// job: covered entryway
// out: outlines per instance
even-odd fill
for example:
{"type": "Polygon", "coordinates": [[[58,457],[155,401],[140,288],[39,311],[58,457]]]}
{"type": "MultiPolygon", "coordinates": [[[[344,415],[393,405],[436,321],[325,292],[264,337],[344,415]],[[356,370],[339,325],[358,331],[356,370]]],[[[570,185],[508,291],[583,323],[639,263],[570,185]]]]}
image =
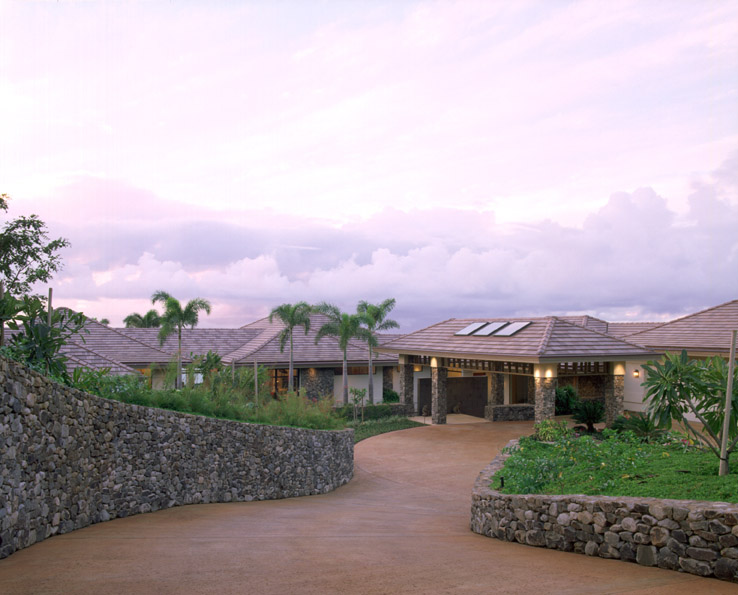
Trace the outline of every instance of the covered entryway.
{"type": "MultiPolygon", "coordinates": [[[[447,396],[447,412],[452,413],[459,413],[483,418],[485,414],[485,408],[487,404],[488,382],[486,376],[477,376],[475,377],[449,377],[446,384],[447,396]]],[[[432,409],[432,378],[421,378],[418,382],[418,410],[421,415],[424,409],[430,413],[432,409]]]]}

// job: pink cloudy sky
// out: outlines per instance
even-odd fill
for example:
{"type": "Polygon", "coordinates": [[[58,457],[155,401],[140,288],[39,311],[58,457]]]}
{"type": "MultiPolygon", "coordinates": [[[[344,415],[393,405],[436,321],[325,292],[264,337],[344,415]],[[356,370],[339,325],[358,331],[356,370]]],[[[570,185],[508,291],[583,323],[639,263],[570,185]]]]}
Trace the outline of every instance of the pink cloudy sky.
{"type": "Polygon", "coordinates": [[[149,309],[151,292],[162,288],[182,299],[208,297],[215,307],[202,326],[235,326],[254,320],[282,302],[329,300],[348,310],[360,299],[398,298],[395,316],[407,331],[450,317],[584,312],[612,320],[665,319],[738,297],[738,1],[491,2],[311,1],[249,2],[0,2],[0,191],[12,195],[10,216],[38,213],[54,234],[69,238],[64,271],[54,279],[55,302],[119,324],[127,313],[149,309]]]}

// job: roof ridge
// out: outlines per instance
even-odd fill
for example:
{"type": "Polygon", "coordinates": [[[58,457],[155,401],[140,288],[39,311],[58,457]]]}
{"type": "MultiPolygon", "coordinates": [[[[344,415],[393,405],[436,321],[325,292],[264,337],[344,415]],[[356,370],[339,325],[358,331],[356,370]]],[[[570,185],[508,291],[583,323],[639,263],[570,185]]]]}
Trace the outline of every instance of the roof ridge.
{"type": "Polygon", "coordinates": [[[708,312],[734,303],[738,304],[738,299],[734,299],[696,312],[662,323],[651,329],[647,329],[634,334],[629,336],[634,336],[643,333],[652,331],[662,327],[666,325],[682,321],[695,316],[703,314],[708,312]]]}
{"type": "MultiPolygon", "coordinates": [[[[87,324],[97,325],[102,328],[113,332],[127,340],[136,342],[146,347],[160,352],[165,355],[170,356],[173,354],[160,348],[127,335],[112,327],[102,324],[97,321],[87,318],[87,324]]],[[[79,343],[73,339],[80,333],[70,336],[70,340],[78,345],[79,343]]],[[[84,337],[80,335],[84,344],[84,337]]],[[[69,310],[75,312],[70,308],[66,308],[69,310]]]]}
{"type": "MultiPolygon", "coordinates": [[[[540,341],[537,349],[536,354],[539,355],[543,354],[547,346],[553,331],[553,328],[558,318],[554,316],[549,316],[547,322],[547,324],[540,341]]],[[[577,326],[581,326],[581,328],[586,328],[580,325],[574,325],[577,326]]]]}
{"type": "Polygon", "coordinates": [[[572,326],[579,326],[585,330],[603,337],[641,349],[644,349],[650,351],[654,351],[646,346],[636,344],[614,336],[608,333],[604,333],[596,330],[580,326],[569,322],[565,320],[557,319],[562,323],[571,325],[572,326]]]}

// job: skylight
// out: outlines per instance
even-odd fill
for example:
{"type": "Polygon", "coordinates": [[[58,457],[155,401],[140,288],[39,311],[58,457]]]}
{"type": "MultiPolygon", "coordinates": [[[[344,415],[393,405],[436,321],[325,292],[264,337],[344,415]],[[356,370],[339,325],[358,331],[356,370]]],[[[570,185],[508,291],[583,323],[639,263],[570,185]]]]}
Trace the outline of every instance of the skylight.
{"type": "Polygon", "coordinates": [[[485,326],[488,322],[476,322],[469,325],[461,330],[456,332],[455,335],[460,336],[467,336],[471,334],[485,326]]]}
{"type": "Polygon", "coordinates": [[[513,322],[496,332],[494,336],[511,336],[518,332],[526,327],[532,323],[529,321],[519,321],[517,322],[513,322]]]}
{"type": "Polygon", "coordinates": [[[505,320],[501,322],[493,322],[482,328],[473,333],[476,336],[489,336],[508,324],[505,320]]]}

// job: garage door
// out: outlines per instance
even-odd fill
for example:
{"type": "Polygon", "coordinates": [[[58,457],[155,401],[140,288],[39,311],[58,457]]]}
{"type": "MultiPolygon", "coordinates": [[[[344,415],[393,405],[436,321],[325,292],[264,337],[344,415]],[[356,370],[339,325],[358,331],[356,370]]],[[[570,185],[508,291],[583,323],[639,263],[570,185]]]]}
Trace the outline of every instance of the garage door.
{"type": "MultiPolygon", "coordinates": [[[[477,377],[455,377],[447,379],[447,413],[453,413],[458,403],[458,412],[478,417],[484,417],[484,410],[487,403],[487,376],[477,377]]],[[[432,398],[432,380],[428,378],[419,379],[418,392],[418,413],[422,414],[423,408],[427,407],[428,415],[432,410],[431,404],[432,398]]]]}

